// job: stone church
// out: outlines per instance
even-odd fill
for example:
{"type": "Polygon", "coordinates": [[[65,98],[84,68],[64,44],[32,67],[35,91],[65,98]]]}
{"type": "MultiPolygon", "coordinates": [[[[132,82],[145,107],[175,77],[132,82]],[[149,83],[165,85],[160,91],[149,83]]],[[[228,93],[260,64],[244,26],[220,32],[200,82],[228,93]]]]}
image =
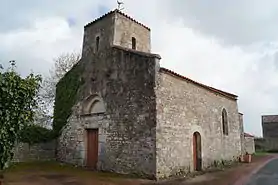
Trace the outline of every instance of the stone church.
{"type": "MultiPolygon", "coordinates": [[[[84,31],[82,54],[82,58],[76,65],[83,69],[78,78],[83,80],[82,85],[78,88],[76,101],[59,138],[57,152],[57,156],[60,161],[98,170],[127,174],[136,174],[148,178],[159,179],[208,168],[217,162],[235,160],[241,155],[243,128],[241,115],[238,111],[237,96],[197,82],[160,66],[160,55],[151,53],[151,44],[150,29],[117,9],[104,15],[85,26],[84,31]]],[[[71,70],[63,78],[70,78],[71,70]]],[[[73,88],[73,84],[68,84],[67,89],[73,88]]],[[[56,98],[55,105],[60,100],[56,98]]],[[[55,112],[59,108],[55,107],[55,112]]]]}

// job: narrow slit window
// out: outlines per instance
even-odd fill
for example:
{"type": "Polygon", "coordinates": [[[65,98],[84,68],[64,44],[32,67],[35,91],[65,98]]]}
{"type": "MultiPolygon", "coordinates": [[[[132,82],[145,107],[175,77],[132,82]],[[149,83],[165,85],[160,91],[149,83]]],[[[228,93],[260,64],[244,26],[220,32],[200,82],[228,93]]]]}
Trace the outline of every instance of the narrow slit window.
{"type": "Polygon", "coordinates": [[[134,37],[132,37],[132,49],[136,50],[136,38],[134,37]]]}
{"type": "Polygon", "coordinates": [[[96,38],[96,51],[100,50],[99,49],[99,43],[100,39],[98,35],[96,38]]]}
{"type": "Polygon", "coordinates": [[[228,121],[227,112],[224,108],[222,111],[222,123],[223,133],[224,135],[228,135],[228,121]]]}

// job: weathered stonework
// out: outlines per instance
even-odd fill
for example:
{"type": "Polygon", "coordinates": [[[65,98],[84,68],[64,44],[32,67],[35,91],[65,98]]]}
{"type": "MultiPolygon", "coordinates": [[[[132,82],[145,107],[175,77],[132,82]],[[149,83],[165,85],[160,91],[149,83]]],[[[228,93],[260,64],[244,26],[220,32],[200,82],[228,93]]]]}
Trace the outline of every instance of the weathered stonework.
{"type": "Polygon", "coordinates": [[[254,137],[245,136],[244,139],[244,153],[253,154],[255,153],[255,146],[254,137]]]}
{"type": "Polygon", "coordinates": [[[96,37],[99,37],[99,50],[103,50],[113,45],[120,46],[127,48],[132,48],[132,37],[136,38],[136,50],[149,53],[151,49],[150,31],[148,28],[141,25],[134,21],[130,20],[130,18],[118,11],[114,11],[109,13],[105,16],[100,19],[102,20],[95,21],[85,26],[84,33],[83,42],[82,57],[86,56],[91,52],[97,52],[96,45],[96,37]]]}
{"type": "Polygon", "coordinates": [[[23,162],[39,160],[42,161],[55,160],[55,150],[56,146],[55,141],[50,141],[52,142],[42,143],[38,143],[31,145],[27,143],[17,143],[14,148],[13,152],[14,152],[13,162],[23,162]]]}
{"type": "Polygon", "coordinates": [[[147,177],[160,179],[169,176],[193,171],[193,133],[197,132],[201,135],[202,161],[202,168],[210,167],[215,161],[224,160],[234,160],[241,154],[242,146],[241,136],[242,132],[237,107],[236,96],[196,83],[191,80],[181,79],[179,75],[171,74],[161,70],[159,64],[160,56],[150,53],[150,30],[118,11],[114,11],[85,26],[82,57],[79,63],[85,69],[80,77],[84,82],[78,92],[76,103],[59,139],[57,156],[60,161],[83,166],[87,165],[88,142],[86,129],[98,129],[98,152],[97,169],[111,172],[135,174],[147,177]],[[228,135],[223,135],[222,120],[222,108],[227,110],[228,126],[228,135]],[[132,37],[136,37],[136,50],[130,49],[132,37]],[[97,48],[96,37],[101,38],[97,48]]]}
{"type": "Polygon", "coordinates": [[[149,52],[151,51],[150,40],[150,30],[141,26],[141,25],[135,23],[127,20],[129,19],[121,14],[115,14],[115,24],[114,39],[113,43],[114,45],[118,45],[127,48],[132,48],[131,38],[133,37],[136,38],[136,50],[145,52],[149,52]]]}
{"type": "Polygon", "coordinates": [[[59,160],[73,164],[86,165],[86,128],[98,128],[101,140],[99,153],[98,170],[114,171],[120,173],[134,173],[150,177],[155,177],[155,160],[156,108],[156,103],[154,87],[155,83],[155,72],[159,58],[156,55],[146,54],[114,46],[103,52],[96,53],[88,61],[85,57],[80,61],[84,65],[86,70],[82,76],[85,81],[80,91],[81,95],[72,115],[68,121],[67,125],[63,130],[62,134],[59,140],[58,155],[59,160]],[[105,107],[105,113],[102,115],[82,115],[82,111],[86,105],[86,99],[91,96],[98,96],[103,100],[105,107]]]}
{"type": "Polygon", "coordinates": [[[245,152],[245,144],[244,131],[243,118],[243,114],[241,113],[237,114],[239,115],[239,121],[241,132],[240,139],[241,137],[241,153],[244,154],[245,152]]]}
{"type": "Polygon", "coordinates": [[[86,154],[87,150],[86,143],[86,129],[99,128],[99,154],[98,169],[104,170],[105,158],[106,149],[105,148],[107,133],[106,131],[109,125],[109,120],[106,115],[99,115],[77,116],[73,116],[67,121],[69,122],[63,130],[61,137],[60,136],[58,144],[59,151],[57,156],[59,160],[65,162],[82,166],[86,166],[86,154]]]}
{"type": "Polygon", "coordinates": [[[262,123],[263,137],[266,138],[278,138],[278,115],[263,115],[262,118],[262,123]]]}
{"type": "Polygon", "coordinates": [[[167,177],[173,175],[180,170],[193,171],[193,145],[193,132],[199,132],[201,136],[202,146],[202,150],[203,168],[209,167],[215,160],[229,160],[236,159],[241,153],[241,137],[240,139],[241,129],[239,125],[237,102],[213,93],[205,89],[166,73],[162,72],[159,76],[159,84],[156,90],[157,104],[157,132],[156,137],[157,146],[156,150],[157,158],[157,177],[167,177]],[[224,107],[228,113],[228,121],[229,135],[223,135],[222,126],[222,110],[224,107]]]}
{"type": "Polygon", "coordinates": [[[255,151],[262,151],[273,152],[277,152],[278,150],[278,145],[277,138],[256,138],[254,139],[255,145],[255,151]]]}

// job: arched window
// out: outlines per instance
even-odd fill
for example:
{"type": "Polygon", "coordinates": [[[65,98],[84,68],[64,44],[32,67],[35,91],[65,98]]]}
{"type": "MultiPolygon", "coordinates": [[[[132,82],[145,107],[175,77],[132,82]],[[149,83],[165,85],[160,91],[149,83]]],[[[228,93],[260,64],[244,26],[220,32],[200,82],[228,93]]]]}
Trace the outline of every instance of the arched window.
{"type": "Polygon", "coordinates": [[[100,38],[98,35],[96,38],[96,51],[100,50],[99,49],[99,46],[100,38]]]}
{"type": "Polygon", "coordinates": [[[105,112],[104,106],[102,102],[98,100],[95,100],[91,105],[89,109],[89,113],[92,114],[97,113],[101,113],[105,112]]]}
{"type": "Polygon", "coordinates": [[[134,37],[132,37],[132,49],[136,50],[136,38],[134,37]]]}
{"type": "Polygon", "coordinates": [[[228,123],[227,112],[225,108],[222,110],[222,123],[223,133],[224,135],[228,135],[228,123]]]}
{"type": "Polygon", "coordinates": [[[97,95],[90,95],[89,97],[84,100],[83,109],[83,114],[92,114],[105,113],[105,107],[102,99],[97,95]]]}

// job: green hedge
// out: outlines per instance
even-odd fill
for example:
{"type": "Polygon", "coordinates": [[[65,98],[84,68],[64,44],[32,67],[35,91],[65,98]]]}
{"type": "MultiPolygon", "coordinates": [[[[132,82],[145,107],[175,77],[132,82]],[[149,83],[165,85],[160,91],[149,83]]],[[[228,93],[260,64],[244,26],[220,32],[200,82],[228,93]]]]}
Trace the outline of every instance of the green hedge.
{"type": "Polygon", "coordinates": [[[55,136],[58,137],[60,134],[60,132],[64,125],[66,125],[68,119],[72,112],[72,107],[75,105],[78,93],[78,91],[83,83],[82,74],[84,69],[83,65],[79,62],[59,81],[56,87],[56,94],[54,108],[54,113],[53,128],[55,136]]]}
{"type": "Polygon", "coordinates": [[[54,138],[53,130],[42,127],[38,125],[29,125],[25,127],[19,132],[19,141],[22,142],[32,144],[46,142],[53,140],[54,138]]]}

